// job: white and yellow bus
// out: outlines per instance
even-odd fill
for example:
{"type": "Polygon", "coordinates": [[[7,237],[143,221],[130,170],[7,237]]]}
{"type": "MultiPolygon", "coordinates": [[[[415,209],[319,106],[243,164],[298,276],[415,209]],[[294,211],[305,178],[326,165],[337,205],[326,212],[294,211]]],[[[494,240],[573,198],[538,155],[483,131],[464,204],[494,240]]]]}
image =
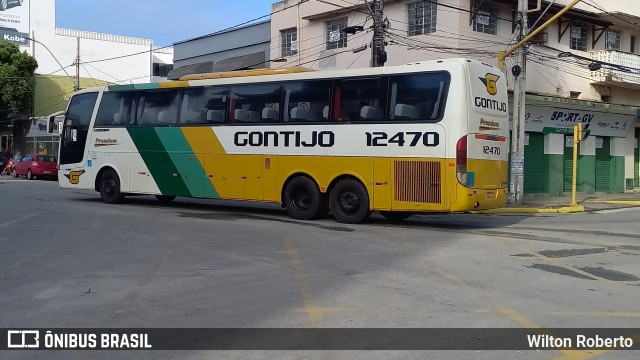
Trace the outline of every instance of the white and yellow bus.
{"type": "Polygon", "coordinates": [[[331,213],[339,222],[358,223],[366,219],[372,211],[379,211],[387,218],[397,220],[422,212],[456,212],[503,207],[507,198],[508,118],[506,82],[499,69],[475,60],[449,59],[389,67],[334,71],[268,70],[196,75],[172,82],[102,87],[78,91],[70,101],[64,122],[59,157],[59,186],[71,189],[96,189],[105,203],[120,203],[126,195],[153,194],[161,201],[172,201],[176,196],[280,203],[294,219],[315,219],[331,213]]]}

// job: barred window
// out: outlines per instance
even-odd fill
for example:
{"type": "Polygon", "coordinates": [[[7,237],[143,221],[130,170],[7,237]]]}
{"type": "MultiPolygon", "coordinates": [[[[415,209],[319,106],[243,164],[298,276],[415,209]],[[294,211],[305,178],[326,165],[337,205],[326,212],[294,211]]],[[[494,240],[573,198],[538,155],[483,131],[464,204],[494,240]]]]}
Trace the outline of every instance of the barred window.
{"type": "Polygon", "coordinates": [[[473,20],[473,31],[495,35],[497,35],[497,28],[498,6],[497,4],[490,1],[486,1],[472,0],[472,11],[477,12],[473,20]]]}
{"type": "Polygon", "coordinates": [[[606,49],[620,50],[621,36],[621,31],[619,30],[608,29],[606,33],[605,44],[606,49]]]}
{"type": "Polygon", "coordinates": [[[297,28],[292,28],[280,31],[281,37],[281,57],[291,56],[297,54],[298,50],[297,41],[297,28]]]}
{"type": "Polygon", "coordinates": [[[437,0],[433,0],[432,2],[423,1],[407,4],[408,12],[408,35],[411,36],[436,32],[437,8],[437,0]]]}
{"type": "Polygon", "coordinates": [[[347,26],[347,18],[343,18],[337,20],[326,22],[326,49],[333,49],[342,48],[347,46],[347,38],[345,33],[343,33],[343,29],[347,26]]]}
{"type": "Polygon", "coordinates": [[[570,31],[570,48],[574,50],[587,51],[587,25],[585,22],[575,21],[572,25],[570,31]]]}

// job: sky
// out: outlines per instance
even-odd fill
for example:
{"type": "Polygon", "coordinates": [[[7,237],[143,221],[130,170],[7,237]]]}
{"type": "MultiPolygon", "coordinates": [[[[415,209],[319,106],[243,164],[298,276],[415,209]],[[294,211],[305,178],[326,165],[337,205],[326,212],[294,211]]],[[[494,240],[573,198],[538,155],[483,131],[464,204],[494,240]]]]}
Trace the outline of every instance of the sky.
{"type": "Polygon", "coordinates": [[[266,0],[56,0],[56,27],[152,39],[155,46],[165,46],[181,41],[208,34],[269,14],[272,1],[266,0]]]}

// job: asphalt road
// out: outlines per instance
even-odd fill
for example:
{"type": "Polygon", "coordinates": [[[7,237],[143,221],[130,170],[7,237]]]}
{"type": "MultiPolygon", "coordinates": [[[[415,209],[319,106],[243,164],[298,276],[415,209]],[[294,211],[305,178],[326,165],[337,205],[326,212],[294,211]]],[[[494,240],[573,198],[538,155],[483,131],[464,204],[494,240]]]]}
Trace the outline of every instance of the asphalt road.
{"type": "MultiPolygon", "coordinates": [[[[636,208],[568,215],[521,216],[507,215],[418,215],[403,223],[392,224],[376,214],[364,225],[344,225],[330,219],[312,222],[290,220],[278,206],[183,199],[163,206],[152,197],[131,197],[122,205],[104,205],[96,192],[60,190],[54,181],[0,180],[0,328],[152,328],[156,327],[189,328],[314,328],[470,328],[639,327],[640,265],[640,212],[636,208]]],[[[506,351],[371,352],[359,351],[240,351],[48,352],[0,351],[0,359],[99,359],[326,358],[356,358],[529,359],[580,358],[637,359],[638,352],[506,351]]]]}

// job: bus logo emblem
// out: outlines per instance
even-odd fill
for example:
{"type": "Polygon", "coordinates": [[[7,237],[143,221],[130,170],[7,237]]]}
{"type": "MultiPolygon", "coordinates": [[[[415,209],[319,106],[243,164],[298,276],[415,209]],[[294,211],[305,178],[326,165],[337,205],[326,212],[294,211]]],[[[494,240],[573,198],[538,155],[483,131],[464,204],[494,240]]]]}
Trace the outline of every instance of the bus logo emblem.
{"type": "Polygon", "coordinates": [[[500,77],[500,76],[489,73],[487,73],[484,78],[481,77],[479,78],[486,87],[487,91],[490,95],[495,95],[497,92],[497,81],[500,77]]]}
{"type": "Polygon", "coordinates": [[[85,173],[85,170],[82,170],[78,171],[72,171],[68,174],[64,174],[66,178],[67,177],[69,179],[70,183],[75,185],[79,183],[80,177],[81,175],[85,173]]]}

